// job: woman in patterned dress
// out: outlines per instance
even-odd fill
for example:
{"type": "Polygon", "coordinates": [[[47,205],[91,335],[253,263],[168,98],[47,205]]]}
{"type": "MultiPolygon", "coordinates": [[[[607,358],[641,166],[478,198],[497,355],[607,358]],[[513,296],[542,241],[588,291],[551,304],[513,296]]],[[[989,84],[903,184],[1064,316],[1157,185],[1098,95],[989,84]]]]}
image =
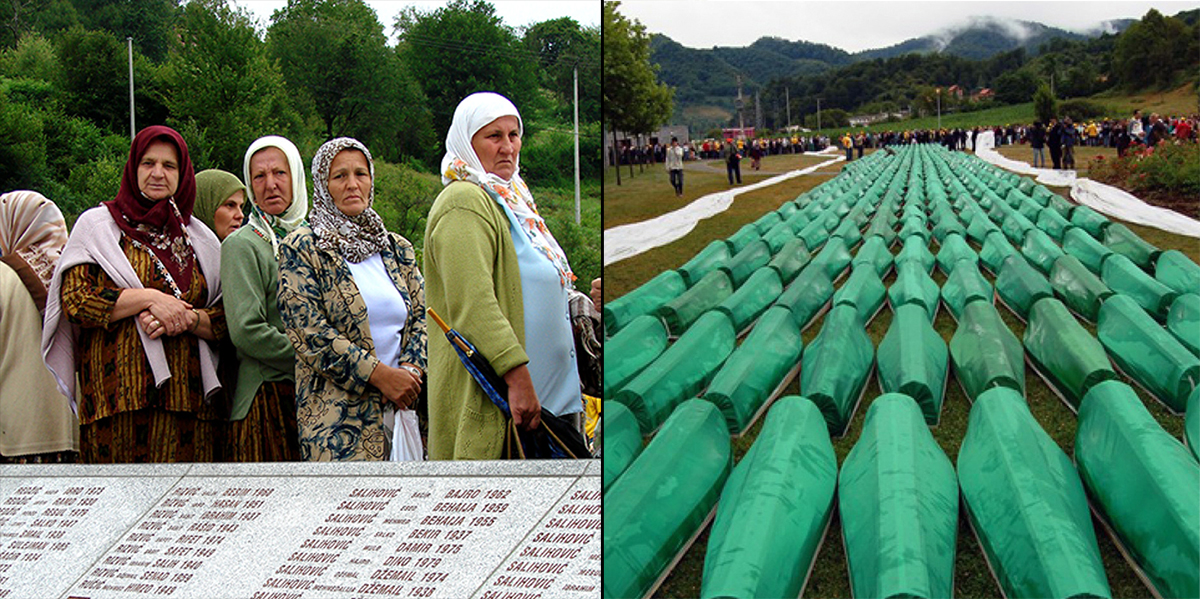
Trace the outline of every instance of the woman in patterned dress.
{"type": "Polygon", "coordinates": [[[219,243],[211,230],[192,215],[196,189],[194,172],[186,144],[178,132],[163,126],[151,126],[135,135],[116,198],[81,214],[55,271],[47,301],[42,351],[65,396],[74,399],[76,374],[79,382],[80,460],[86,463],[212,461],[222,416],[207,401],[219,390],[215,343],[226,336],[224,312],[220,302],[219,243]]]}
{"type": "Polygon", "coordinates": [[[391,453],[393,418],[397,424],[401,416],[416,418],[411,409],[419,394],[426,363],[426,345],[424,284],[411,243],[399,235],[386,230],[380,217],[371,207],[374,201],[374,173],[372,157],[366,147],[352,138],[337,138],[322,145],[311,162],[314,199],[308,226],[300,226],[280,243],[279,310],[296,354],[296,399],[301,458],[315,461],[386,460],[391,453]]]}

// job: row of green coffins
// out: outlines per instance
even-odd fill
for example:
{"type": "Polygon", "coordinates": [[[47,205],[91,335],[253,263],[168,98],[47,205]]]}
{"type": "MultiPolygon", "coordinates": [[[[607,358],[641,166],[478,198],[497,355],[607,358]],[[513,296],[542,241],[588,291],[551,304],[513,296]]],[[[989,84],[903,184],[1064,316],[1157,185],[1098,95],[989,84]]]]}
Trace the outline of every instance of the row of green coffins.
{"type": "MultiPolygon", "coordinates": [[[[952,597],[960,489],[970,524],[1006,597],[1111,597],[1088,507],[1088,498],[1160,597],[1196,597],[1200,591],[1200,466],[1193,455],[1160,427],[1128,385],[1111,379],[1093,386],[1082,400],[1075,446],[1075,464],[1038,425],[1020,393],[1008,387],[991,387],[975,400],[955,470],[930,433],[917,402],[902,393],[883,394],[871,404],[861,436],[839,471],[820,410],[804,397],[785,397],[772,406],[760,435],[744,458],[733,468],[729,437],[716,405],[696,398],[681,405],[643,451],[634,433],[635,450],[625,471],[610,483],[606,454],[603,597],[644,597],[667,572],[668,564],[689,545],[714,513],[701,582],[701,597],[799,597],[830,521],[835,486],[852,589],[856,597],[952,597]]],[[[609,451],[610,422],[606,411],[605,450],[609,451]]]]}
{"type": "MultiPolygon", "coordinates": [[[[823,408],[835,435],[844,429],[871,372],[872,348],[861,330],[882,305],[886,291],[880,279],[894,266],[898,277],[885,295],[893,309],[909,303],[921,305],[932,319],[940,302],[961,322],[968,303],[996,296],[1024,321],[1037,300],[1054,296],[1086,319],[1097,321],[1102,303],[1115,294],[1128,296],[1151,315],[1165,320],[1174,343],[1160,343],[1164,336],[1155,324],[1133,336],[1161,349],[1147,353],[1101,338],[1116,361],[1171,409],[1181,411],[1189,384],[1194,384],[1200,335],[1200,295],[1175,291],[1200,280],[1200,268],[1177,251],[1158,252],[1156,275],[1171,286],[1152,278],[1125,256],[1095,242],[1085,227],[1110,232],[1120,224],[1101,227],[1093,223],[1107,220],[1093,212],[1067,211],[1080,225],[1068,225],[1064,239],[1087,239],[1109,252],[1085,263],[1053,243],[1030,243],[1031,239],[1048,239],[1048,234],[1037,228],[1027,229],[1019,252],[999,229],[983,233],[982,251],[977,254],[957,231],[945,232],[935,259],[922,235],[909,235],[893,259],[882,232],[896,208],[880,209],[869,192],[857,199],[829,183],[744,227],[729,239],[715,241],[680,269],[667,272],[605,308],[605,323],[612,332],[606,364],[606,397],[628,404],[648,433],[661,424],[679,402],[718,382],[712,394],[734,432],[744,430],[776,389],[795,372],[802,356],[810,365],[835,364],[837,369],[806,368],[801,389],[823,408]],[[849,317],[839,314],[805,352],[793,327],[765,327],[738,347],[736,338],[772,306],[788,310],[801,330],[829,305],[854,305],[860,324],[852,328],[849,317]],[[844,225],[808,242],[796,236],[783,240],[775,231],[811,231],[813,223],[830,228],[839,221],[844,225]],[[846,240],[860,223],[871,223],[866,240],[852,258],[846,240]],[[941,292],[928,274],[937,264],[948,276],[941,292]],[[979,262],[996,276],[995,290],[979,272],[979,262]],[[834,283],[851,268],[853,273],[835,295],[834,283]],[[738,359],[723,367],[736,346],[738,359]],[[1193,359],[1174,351],[1182,345],[1193,359]],[[724,314],[729,325],[712,314],[724,314]],[[1100,278],[1086,264],[1104,274],[1100,278]]],[[[963,350],[950,352],[962,384],[973,397],[980,389],[973,380],[993,381],[990,371],[1003,368],[1013,372],[1012,384],[1023,389],[1020,345],[1000,320],[974,309],[969,323],[959,323],[963,350]],[[974,338],[998,351],[974,351],[974,338]]],[[[930,346],[930,358],[917,365],[889,351],[878,353],[880,381],[885,390],[899,390],[898,377],[921,404],[930,423],[936,423],[947,371],[936,347],[930,346]],[[910,379],[914,371],[925,372],[918,382],[910,379]]],[[[944,199],[931,210],[945,225],[957,217],[944,199]]],[[[994,210],[1010,201],[1037,204],[1014,188],[1005,200],[992,200],[994,210]]],[[[921,199],[908,192],[902,212],[910,223],[921,217],[907,209],[921,199]]],[[[895,335],[912,347],[912,336],[931,337],[903,325],[906,336],[895,335]]],[[[1115,247],[1143,247],[1130,241],[1128,232],[1112,242],[1115,247]]],[[[964,212],[983,203],[960,197],[964,212]]],[[[880,206],[895,206],[899,192],[883,198],[880,206]]],[[[783,322],[778,308],[771,322],[783,322]]],[[[1077,405],[1079,393],[1065,395],[1077,405]]]]}
{"type": "MultiPolygon", "coordinates": [[[[1152,249],[1125,228],[1048,193],[1025,188],[1046,205],[1038,222],[1022,230],[1019,211],[1005,215],[999,206],[1029,203],[1009,189],[1007,201],[984,196],[993,210],[981,221],[980,205],[959,196],[958,207],[974,213],[967,236],[983,246],[978,254],[963,240],[954,212],[938,201],[940,186],[926,186],[934,200],[928,212],[941,248],[936,258],[927,250],[928,230],[915,206],[925,205],[910,176],[904,200],[903,249],[892,259],[897,195],[862,194],[857,202],[833,201],[845,197],[845,186],[827,184],[747,226],[729,239],[715,242],[678,271],[670,271],[605,309],[610,333],[605,394],[633,407],[605,403],[605,489],[611,485],[641,449],[640,437],[671,416],[674,406],[708,386],[705,398],[720,408],[726,428],[739,431],[805,355],[801,391],[822,408],[827,431],[843,430],[869,376],[874,353],[862,327],[882,305],[882,278],[895,265],[897,280],[886,292],[896,317],[877,353],[881,388],[910,394],[927,422],[936,423],[950,356],[960,383],[973,400],[998,387],[1020,395],[1024,387],[1021,346],[990,305],[993,294],[1029,322],[1024,344],[1032,363],[1074,409],[1092,388],[1115,377],[1096,341],[1069,314],[1068,308],[1090,320],[1100,320],[1100,340],[1124,370],[1177,411],[1197,372],[1177,349],[1185,338],[1196,339],[1198,295],[1178,293],[1196,288],[1200,268],[1180,254],[1152,249]],[[960,325],[948,350],[930,326],[940,297],[960,325]],[[818,338],[803,353],[798,333],[830,303],[835,304],[818,338]],[[698,292],[664,310],[660,308],[707,279],[718,279],[718,301],[698,292]],[[948,274],[941,293],[928,274],[935,264],[948,274]],[[995,292],[977,270],[980,262],[997,277],[995,292]],[[740,347],[735,340],[761,313],[762,318],[740,347]],[[832,286],[852,265],[853,272],[835,295],[832,286]],[[857,244],[864,224],[867,237],[853,258],[848,247],[857,244]],[[767,283],[767,292],[743,289],[753,280],[767,283]],[[639,377],[644,381],[628,394],[622,388],[639,377]],[[1140,265],[1154,266],[1155,278],[1147,276],[1140,265]],[[1152,317],[1167,319],[1169,335],[1152,317]],[[1137,319],[1136,327],[1125,326],[1119,319],[1137,319]],[[1045,237],[1063,240],[1065,252],[1045,237]]],[[[1187,422],[1188,442],[1195,438],[1196,417],[1187,422]]],[[[881,566],[863,557],[869,565],[859,572],[877,572],[881,566]]],[[[606,580],[605,595],[626,596],[612,586],[606,580]]],[[[1195,341],[1186,350],[1194,359],[1195,341]]]]}

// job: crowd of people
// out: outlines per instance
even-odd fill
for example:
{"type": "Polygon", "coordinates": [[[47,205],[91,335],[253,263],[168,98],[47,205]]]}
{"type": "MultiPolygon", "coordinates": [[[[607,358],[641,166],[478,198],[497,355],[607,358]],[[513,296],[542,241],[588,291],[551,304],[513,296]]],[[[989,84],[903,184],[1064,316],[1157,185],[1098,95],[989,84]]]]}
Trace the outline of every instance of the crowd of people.
{"type": "Polygon", "coordinates": [[[524,124],[516,107],[504,96],[484,91],[464,98],[455,111],[442,164],[443,191],[433,202],[424,237],[424,269],[410,240],[388,230],[376,210],[375,164],[368,148],[354,138],[333,138],[318,149],[307,172],[296,144],[271,135],[253,141],[245,152],[242,177],[214,168],[197,173],[183,136],[167,126],[148,126],[134,137],[115,198],[80,214],[69,234],[61,210],[38,192],[18,191],[0,195],[0,456],[7,461],[77,461],[88,463],[232,461],[490,459],[502,458],[507,423],[532,431],[546,412],[579,428],[583,406],[576,340],[579,313],[595,312],[601,281],[592,281],[590,298],[576,291],[570,262],[542,218],[518,168],[524,124]],[[434,309],[470,340],[507,385],[508,417],[488,399],[444,336],[426,332],[426,308],[434,309]],[[418,421],[416,408],[426,397],[427,431],[418,421]]]}

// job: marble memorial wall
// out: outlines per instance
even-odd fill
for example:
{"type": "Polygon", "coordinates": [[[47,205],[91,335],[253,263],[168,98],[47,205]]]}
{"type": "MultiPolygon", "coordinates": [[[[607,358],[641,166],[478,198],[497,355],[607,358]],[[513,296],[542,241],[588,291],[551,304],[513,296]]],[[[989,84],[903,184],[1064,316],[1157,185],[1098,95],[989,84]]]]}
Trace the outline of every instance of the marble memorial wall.
{"type": "Polygon", "coordinates": [[[600,597],[601,493],[599,461],[522,463],[505,462],[396,464],[227,464],[88,466],[0,466],[0,598],[194,598],[303,599],[388,597],[510,599],[600,597]]]}

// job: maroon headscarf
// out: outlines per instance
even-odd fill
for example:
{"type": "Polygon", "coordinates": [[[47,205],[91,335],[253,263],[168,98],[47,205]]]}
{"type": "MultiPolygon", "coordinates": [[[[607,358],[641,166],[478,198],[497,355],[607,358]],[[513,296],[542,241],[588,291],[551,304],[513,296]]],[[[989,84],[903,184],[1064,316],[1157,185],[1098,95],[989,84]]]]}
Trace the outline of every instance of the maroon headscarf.
{"type": "Polygon", "coordinates": [[[181,293],[185,293],[191,284],[194,256],[189,237],[185,229],[190,222],[196,195],[195,175],[186,144],[179,132],[165,126],[151,126],[140,131],[132,142],[129,156],[123,172],[119,191],[115,199],[104,203],[120,229],[132,240],[151,251],[170,274],[181,293]],[[174,197],[161,201],[150,200],[143,195],[138,185],[138,164],[150,145],[156,141],[164,141],[175,146],[179,156],[179,181],[174,197]]]}

